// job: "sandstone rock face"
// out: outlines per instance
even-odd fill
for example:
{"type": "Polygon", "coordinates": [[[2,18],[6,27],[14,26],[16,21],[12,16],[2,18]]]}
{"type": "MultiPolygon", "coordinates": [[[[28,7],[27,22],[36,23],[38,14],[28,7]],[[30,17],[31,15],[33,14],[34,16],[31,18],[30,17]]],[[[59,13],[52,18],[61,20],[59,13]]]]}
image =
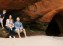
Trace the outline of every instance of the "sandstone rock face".
{"type": "MultiPolygon", "coordinates": [[[[35,22],[35,25],[37,22],[37,25],[34,26],[38,26],[41,30],[42,28],[47,29],[43,26],[48,24],[45,23],[47,23],[51,22],[52,18],[58,13],[63,10],[63,0],[34,0],[36,1],[32,0],[0,0],[0,9],[8,9],[6,10],[11,9],[15,9],[20,10],[17,12],[21,13],[21,16],[20,16],[23,22],[26,23],[31,23],[35,22]],[[44,22],[45,24],[43,24],[44,22]]],[[[60,24],[61,24],[61,23],[60,22],[60,24]]],[[[47,27],[47,26],[46,25],[46,27],[47,27]]]]}
{"type": "Polygon", "coordinates": [[[49,22],[51,20],[52,14],[57,13],[60,9],[63,9],[63,0],[35,0],[35,1],[34,0],[30,0],[30,1],[29,0],[0,0],[0,9],[22,9],[21,11],[23,10],[25,12],[26,15],[30,16],[30,19],[32,19],[32,20],[38,17],[40,18],[38,19],[38,21],[49,22]],[[42,15],[45,15],[41,18],[42,15]],[[24,8],[24,7],[26,7],[24,8]],[[22,8],[23,8],[23,9],[22,8]],[[40,17],[39,17],[40,16],[40,17]]]}
{"type": "Polygon", "coordinates": [[[0,0],[0,9],[22,9],[22,8],[34,3],[38,1],[41,1],[39,0],[0,0]]]}
{"type": "Polygon", "coordinates": [[[43,22],[50,22],[51,18],[53,17],[53,14],[57,13],[60,9],[63,9],[63,1],[62,0],[42,0],[33,4],[34,4],[27,7],[24,11],[29,16],[30,16],[31,19],[34,19],[40,16],[40,18],[37,20],[40,21],[40,22],[43,21],[43,22]],[[43,16],[42,18],[41,16],[43,16]],[[41,15],[41,16],[40,16],[41,15]]]}
{"type": "MultiPolygon", "coordinates": [[[[25,17],[23,19],[25,22],[32,22],[34,21],[39,24],[37,24],[39,28],[41,28],[42,29],[43,28],[43,29],[46,29],[46,28],[44,28],[44,25],[47,23],[51,22],[52,19],[55,15],[56,14],[62,11],[63,10],[63,0],[42,0],[35,3],[34,4],[27,7],[25,9],[23,9],[25,16],[28,16],[28,17],[25,17]],[[42,25],[44,23],[44,25],[42,25]],[[29,17],[29,18],[28,17],[29,17]],[[30,21],[31,20],[31,21],[30,21]]],[[[61,23],[60,23],[61,24],[61,23]]],[[[47,26],[46,26],[47,27],[47,26]]]]}
{"type": "Polygon", "coordinates": [[[63,0],[35,0],[35,1],[31,0],[30,1],[29,0],[0,0],[0,9],[22,9],[25,13],[26,14],[31,17],[30,17],[32,20],[38,17],[39,17],[38,21],[49,22],[51,20],[52,14],[56,13],[56,12],[59,12],[55,10],[58,10],[63,8],[63,0]],[[42,15],[45,15],[41,18],[42,15]],[[22,9],[23,8],[25,7],[25,9],[22,9]],[[26,7],[25,6],[26,6],[26,7]],[[40,16],[40,17],[39,16],[40,16]]]}

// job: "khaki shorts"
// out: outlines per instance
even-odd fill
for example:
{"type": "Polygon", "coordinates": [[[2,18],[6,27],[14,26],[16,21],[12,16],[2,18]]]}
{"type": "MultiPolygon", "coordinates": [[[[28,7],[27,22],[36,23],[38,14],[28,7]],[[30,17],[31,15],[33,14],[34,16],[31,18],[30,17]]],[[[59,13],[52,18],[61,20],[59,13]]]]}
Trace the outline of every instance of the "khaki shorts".
{"type": "Polygon", "coordinates": [[[17,33],[20,32],[20,33],[24,31],[26,29],[15,29],[16,34],[17,33]]]}

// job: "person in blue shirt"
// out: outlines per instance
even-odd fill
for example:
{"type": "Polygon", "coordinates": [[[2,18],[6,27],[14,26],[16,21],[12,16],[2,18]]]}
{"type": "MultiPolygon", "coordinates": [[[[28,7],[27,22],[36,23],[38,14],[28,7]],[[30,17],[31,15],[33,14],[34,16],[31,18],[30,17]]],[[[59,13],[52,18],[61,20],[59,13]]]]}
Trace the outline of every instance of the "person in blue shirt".
{"type": "Polygon", "coordinates": [[[20,18],[18,16],[17,19],[15,20],[17,20],[14,25],[15,27],[15,31],[18,35],[20,39],[21,38],[20,33],[23,32],[26,38],[26,32],[24,28],[23,27],[22,23],[20,22],[20,18]]]}

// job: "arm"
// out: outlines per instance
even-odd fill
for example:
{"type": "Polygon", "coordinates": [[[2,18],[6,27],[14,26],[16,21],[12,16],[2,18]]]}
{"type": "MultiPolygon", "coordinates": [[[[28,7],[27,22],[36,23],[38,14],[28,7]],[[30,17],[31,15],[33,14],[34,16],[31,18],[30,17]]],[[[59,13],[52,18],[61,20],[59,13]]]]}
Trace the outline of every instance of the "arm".
{"type": "Polygon", "coordinates": [[[4,28],[3,25],[3,18],[1,21],[2,28],[4,28]]]}
{"type": "Polygon", "coordinates": [[[8,18],[6,21],[6,26],[11,27],[11,25],[9,23],[8,18]]]}
{"type": "Polygon", "coordinates": [[[20,29],[23,29],[23,24],[21,22],[20,26],[21,25],[20,29]]]}

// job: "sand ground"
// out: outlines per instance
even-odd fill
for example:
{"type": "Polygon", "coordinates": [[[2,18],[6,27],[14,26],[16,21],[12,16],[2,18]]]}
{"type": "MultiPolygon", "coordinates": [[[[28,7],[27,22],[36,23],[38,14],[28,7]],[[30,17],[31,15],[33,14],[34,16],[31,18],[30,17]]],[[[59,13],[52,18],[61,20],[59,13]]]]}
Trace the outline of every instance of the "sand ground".
{"type": "Polygon", "coordinates": [[[47,36],[28,36],[30,37],[22,38],[0,38],[0,46],[63,46],[63,37],[59,37],[47,36]]]}

